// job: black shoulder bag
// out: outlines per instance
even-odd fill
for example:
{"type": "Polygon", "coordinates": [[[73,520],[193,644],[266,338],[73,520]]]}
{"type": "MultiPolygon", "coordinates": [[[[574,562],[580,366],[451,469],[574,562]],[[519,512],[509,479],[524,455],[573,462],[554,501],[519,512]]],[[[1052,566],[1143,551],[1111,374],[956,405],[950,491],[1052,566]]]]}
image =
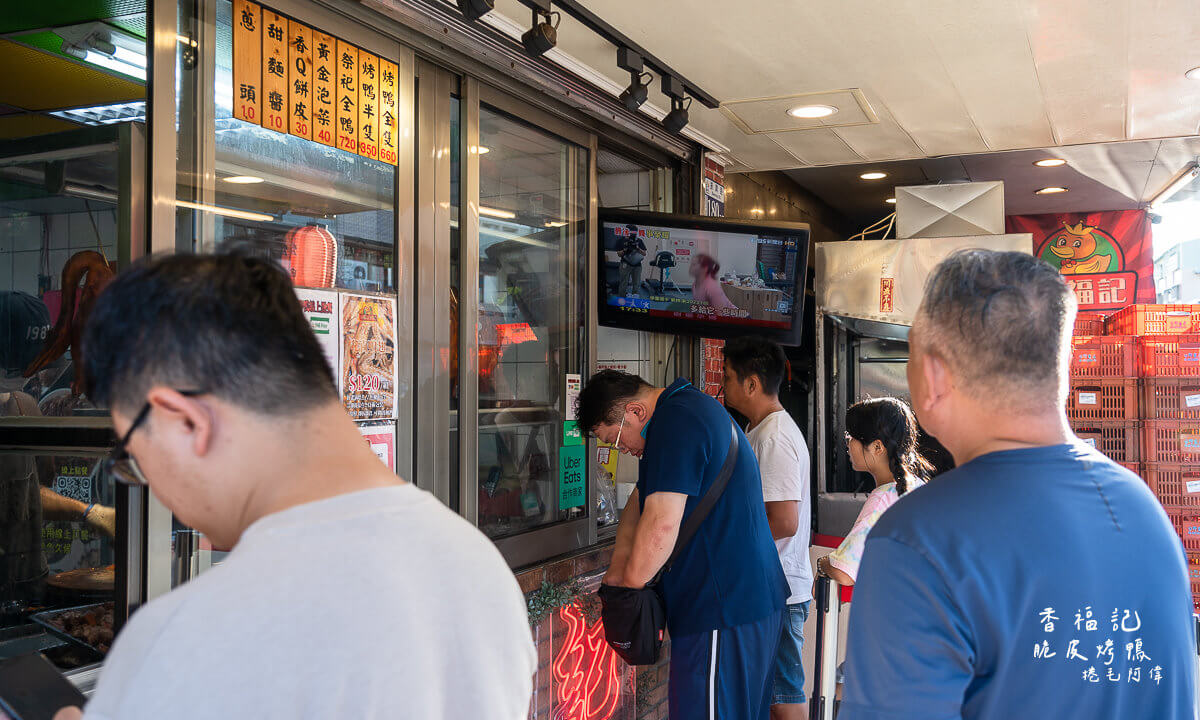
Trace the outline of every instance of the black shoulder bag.
{"type": "Polygon", "coordinates": [[[739,442],[737,427],[731,419],[731,442],[727,455],[718,475],[680,532],[671,555],[656,575],[644,588],[638,589],[601,584],[598,593],[602,606],[601,615],[607,642],[628,665],[650,665],[658,662],[666,624],[666,613],[659,583],[663,574],[668,571],[682,550],[686,547],[709,514],[728,484],[736,464],[739,442]]]}

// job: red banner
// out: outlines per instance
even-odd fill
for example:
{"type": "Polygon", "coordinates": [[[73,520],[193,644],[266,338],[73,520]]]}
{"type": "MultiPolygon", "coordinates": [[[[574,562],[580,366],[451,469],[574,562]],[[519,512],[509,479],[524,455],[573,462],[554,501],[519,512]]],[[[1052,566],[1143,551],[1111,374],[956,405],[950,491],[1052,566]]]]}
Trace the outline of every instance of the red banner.
{"type": "Polygon", "coordinates": [[[1035,255],[1061,270],[1076,294],[1081,311],[1114,311],[1135,303],[1154,303],[1156,299],[1153,276],[1153,254],[1151,225],[1147,212],[1140,210],[1070,213],[1006,217],[1007,233],[1032,233],[1035,255]]]}

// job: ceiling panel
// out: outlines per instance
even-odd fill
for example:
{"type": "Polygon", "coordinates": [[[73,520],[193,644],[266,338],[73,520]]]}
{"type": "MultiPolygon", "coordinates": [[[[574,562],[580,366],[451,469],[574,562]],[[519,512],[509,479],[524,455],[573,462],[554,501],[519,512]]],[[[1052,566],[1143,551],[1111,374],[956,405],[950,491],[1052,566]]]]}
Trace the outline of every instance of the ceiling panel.
{"type": "Polygon", "coordinates": [[[837,132],[831,129],[818,129],[769,134],[768,137],[792,155],[811,165],[826,165],[860,162],[864,159],[859,155],[838,136],[837,132]]]}
{"type": "Polygon", "coordinates": [[[1024,0],[1024,17],[1047,112],[1056,132],[1058,143],[1066,145],[1124,139],[1128,90],[1127,66],[1129,29],[1129,3],[1109,0],[1058,0],[1051,2],[1024,0]]]}
{"type": "Polygon", "coordinates": [[[1187,79],[1182,73],[1193,67],[1200,66],[1200,3],[1195,0],[1137,0],[1140,11],[1130,24],[1131,41],[1129,48],[1129,109],[1128,132],[1130,138],[1155,138],[1197,134],[1200,130],[1200,81],[1187,79]]]}
{"type": "Polygon", "coordinates": [[[923,154],[920,149],[904,129],[895,120],[887,107],[881,106],[878,110],[879,124],[839,128],[835,131],[841,139],[861,157],[866,160],[889,160],[919,157],[923,154]]]}
{"type": "Polygon", "coordinates": [[[994,0],[985,4],[966,3],[961,0],[909,0],[910,10],[926,19],[925,31],[946,69],[974,124],[990,149],[1049,146],[1055,143],[1042,101],[1042,94],[1021,16],[1014,0],[994,0]]]}
{"type": "Polygon", "coordinates": [[[22,68],[20,73],[6,72],[0,74],[0,102],[17,106],[30,110],[52,110],[129,102],[144,98],[145,92],[142,85],[102,72],[59,56],[52,55],[5,40],[0,40],[0,68],[22,68]]]}

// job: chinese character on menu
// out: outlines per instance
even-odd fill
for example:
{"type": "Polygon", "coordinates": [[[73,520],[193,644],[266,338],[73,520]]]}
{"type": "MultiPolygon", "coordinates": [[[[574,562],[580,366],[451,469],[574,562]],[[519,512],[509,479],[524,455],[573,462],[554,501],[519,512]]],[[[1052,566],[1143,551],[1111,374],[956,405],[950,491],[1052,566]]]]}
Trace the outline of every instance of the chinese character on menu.
{"type": "Polygon", "coordinates": [[[273,91],[269,93],[268,98],[269,105],[272,110],[278,112],[282,110],[283,104],[283,97],[278,91],[273,91]]]}
{"type": "Polygon", "coordinates": [[[354,58],[347,53],[343,53],[341,57],[341,63],[344,69],[348,70],[353,69],[354,65],[354,58]]]}
{"type": "Polygon", "coordinates": [[[297,35],[293,41],[293,45],[299,53],[303,54],[307,53],[308,47],[304,40],[304,37],[301,35],[297,35]]]}
{"type": "Polygon", "coordinates": [[[241,21],[243,28],[251,32],[255,31],[255,19],[253,14],[248,8],[244,8],[242,12],[241,21]]]}
{"type": "Polygon", "coordinates": [[[1067,660],[1075,659],[1079,659],[1084,661],[1088,661],[1088,658],[1079,653],[1077,649],[1080,640],[1070,640],[1066,656],[1067,660]]]}
{"type": "Polygon", "coordinates": [[[322,82],[327,82],[330,80],[331,74],[327,66],[321,66],[317,72],[317,79],[322,82]]]}
{"type": "Polygon", "coordinates": [[[1055,617],[1053,608],[1048,607],[1042,611],[1039,616],[1039,621],[1043,626],[1045,632],[1050,633],[1054,631],[1054,621],[1060,620],[1056,615],[1055,617]]]}
{"type": "Polygon", "coordinates": [[[271,39],[279,41],[283,41],[283,27],[272,23],[268,27],[268,34],[271,39]]]}
{"type": "Polygon", "coordinates": [[[298,79],[294,81],[293,90],[296,95],[300,97],[308,97],[309,89],[308,82],[298,79]]]}
{"type": "Polygon", "coordinates": [[[322,42],[318,44],[317,51],[318,59],[323,60],[327,60],[330,55],[330,49],[327,43],[322,42]]]}
{"type": "Polygon", "coordinates": [[[240,84],[240,99],[252,102],[256,102],[256,88],[253,86],[245,84],[240,84]]]}
{"type": "Polygon", "coordinates": [[[268,58],[268,71],[269,73],[278,77],[284,77],[285,71],[283,63],[275,58],[268,58]]]}

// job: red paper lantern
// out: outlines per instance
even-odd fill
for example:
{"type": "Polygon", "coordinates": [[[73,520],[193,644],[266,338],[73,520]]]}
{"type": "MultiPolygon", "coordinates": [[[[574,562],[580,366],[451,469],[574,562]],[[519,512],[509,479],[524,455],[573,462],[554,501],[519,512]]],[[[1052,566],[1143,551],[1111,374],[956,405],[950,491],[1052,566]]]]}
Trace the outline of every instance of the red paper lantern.
{"type": "Polygon", "coordinates": [[[338,256],[338,243],[335,237],[324,227],[313,223],[306,226],[295,228],[288,232],[285,239],[285,248],[282,260],[293,280],[294,285],[301,287],[335,287],[338,256]]]}

